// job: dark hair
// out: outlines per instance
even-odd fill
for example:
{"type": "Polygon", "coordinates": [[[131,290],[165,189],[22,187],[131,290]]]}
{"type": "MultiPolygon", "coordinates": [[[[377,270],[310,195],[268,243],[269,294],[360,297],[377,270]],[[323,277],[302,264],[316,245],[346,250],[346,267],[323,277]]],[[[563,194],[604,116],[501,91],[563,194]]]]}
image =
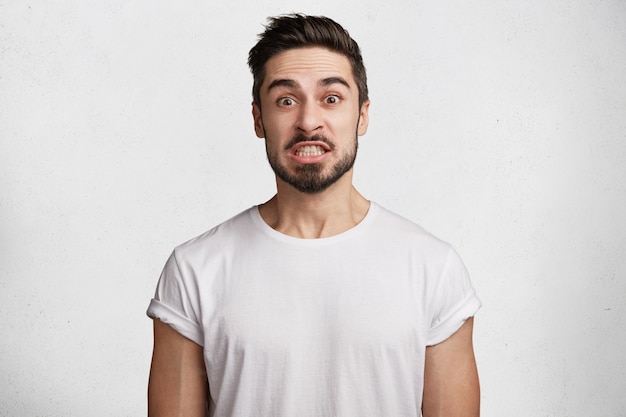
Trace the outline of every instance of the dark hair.
{"type": "Polygon", "coordinates": [[[351,64],[353,75],[358,86],[359,98],[359,108],[368,98],[367,77],[359,46],[343,27],[331,19],[323,16],[310,16],[302,14],[292,14],[275,17],[270,17],[263,33],[259,35],[259,39],[256,45],[249,51],[248,64],[253,75],[253,101],[260,106],[260,89],[265,77],[266,63],[270,58],[290,49],[313,46],[320,46],[341,54],[347,57],[351,64]]]}

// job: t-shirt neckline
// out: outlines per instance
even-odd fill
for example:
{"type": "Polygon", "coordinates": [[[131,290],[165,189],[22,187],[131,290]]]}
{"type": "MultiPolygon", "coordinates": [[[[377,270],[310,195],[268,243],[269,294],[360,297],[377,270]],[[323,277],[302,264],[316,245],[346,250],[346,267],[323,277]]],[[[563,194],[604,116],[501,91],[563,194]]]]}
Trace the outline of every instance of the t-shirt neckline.
{"type": "Polygon", "coordinates": [[[319,238],[301,238],[288,235],[274,229],[265,222],[259,212],[259,205],[253,206],[249,211],[251,217],[254,224],[266,235],[277,240],[294,244],[307,245],[322,245],[341,241],[352,238],[357,235],[361,234],[363,230],[367,228],[379,211],[379,205],[370,200],[370,206],[367,212],[361,221],[353,227],[339,234],[327,237],[319,238]]]}

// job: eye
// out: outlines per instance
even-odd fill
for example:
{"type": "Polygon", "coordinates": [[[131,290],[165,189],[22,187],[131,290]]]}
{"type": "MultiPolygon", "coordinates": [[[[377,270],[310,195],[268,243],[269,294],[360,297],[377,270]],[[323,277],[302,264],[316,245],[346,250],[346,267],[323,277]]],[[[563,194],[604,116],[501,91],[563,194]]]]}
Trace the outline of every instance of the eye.
{"type": "Polygon", "coordinates": [[[289,97],[282,97],[277,100],[277,104],[280,106],[291,106],[294,104],[295,104],[293,99],[289,97]]]}
{"type": "Polygon", "coordinates": [[[341,99],[340,98],[338,95],[332,94],[327,96],[324,99],[324,103],[329,104],[335,104],[339,103],[341,99]]]}

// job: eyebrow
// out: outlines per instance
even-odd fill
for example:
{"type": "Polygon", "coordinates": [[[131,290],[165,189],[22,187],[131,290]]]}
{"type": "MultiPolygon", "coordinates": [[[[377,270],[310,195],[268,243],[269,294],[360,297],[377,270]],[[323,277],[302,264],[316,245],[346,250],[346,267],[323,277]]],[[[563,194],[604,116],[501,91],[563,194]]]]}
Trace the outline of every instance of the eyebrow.
{"type": "Polygon", "coordinates": [[[282,86],[284,87],[293,88],[297,88],[300,86],[294,80],[286,79],[276,79],[270,83],[268,87],[268,91],[270,91],[274,88],[282,86]]]}
{"type": "MultiPolygon", "coordinates": [[[[295,80],[289,79],[276,79],[270,83],[268,87],[268,91],[270,91],[274,88],[281,87],[293,88],[294,89],[300,88],[300,85],[295,80]]],[[[319,81],[318,84],[320,86],[328,86],[334,84],[341,84],[350,90],[350,85],[344,78],[340,77],[328,77],[319,81]]]]}
{"type": "Polygon", "coordinates": [[[318,84],[321,86],[328,86],[334,84],[340,84],[344,86],[349,89],[350,89],[350,85],[349,84],[346,80],[341,77],[327,77],[329,78],[322,79],[318,84]]]}

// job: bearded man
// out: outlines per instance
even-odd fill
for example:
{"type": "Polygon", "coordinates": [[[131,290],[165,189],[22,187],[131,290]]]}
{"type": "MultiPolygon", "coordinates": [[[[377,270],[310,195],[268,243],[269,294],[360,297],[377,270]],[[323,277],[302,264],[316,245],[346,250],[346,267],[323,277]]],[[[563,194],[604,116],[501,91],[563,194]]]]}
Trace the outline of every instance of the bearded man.
{"type": "Polygon", "coordinates": [[[367,132],[369,103],[366,74],[358,45],[340,25],[326,17],[290,15],[272,18],[247,60],[254,78],[252,112],[255,134],[265,141],[268,160],[276,176],[277,193],[266,202],[249,209],[175,249],[164,268],[147,314],[154,319],[154,349],[149,385],[149,416],[189,416],[356,417],[479,416],[479,387],[472,340],[473,316],[481,306],[462,261],[452,247],[418,226],[360,195],[352,183],[358,138],[367,132]]]}

